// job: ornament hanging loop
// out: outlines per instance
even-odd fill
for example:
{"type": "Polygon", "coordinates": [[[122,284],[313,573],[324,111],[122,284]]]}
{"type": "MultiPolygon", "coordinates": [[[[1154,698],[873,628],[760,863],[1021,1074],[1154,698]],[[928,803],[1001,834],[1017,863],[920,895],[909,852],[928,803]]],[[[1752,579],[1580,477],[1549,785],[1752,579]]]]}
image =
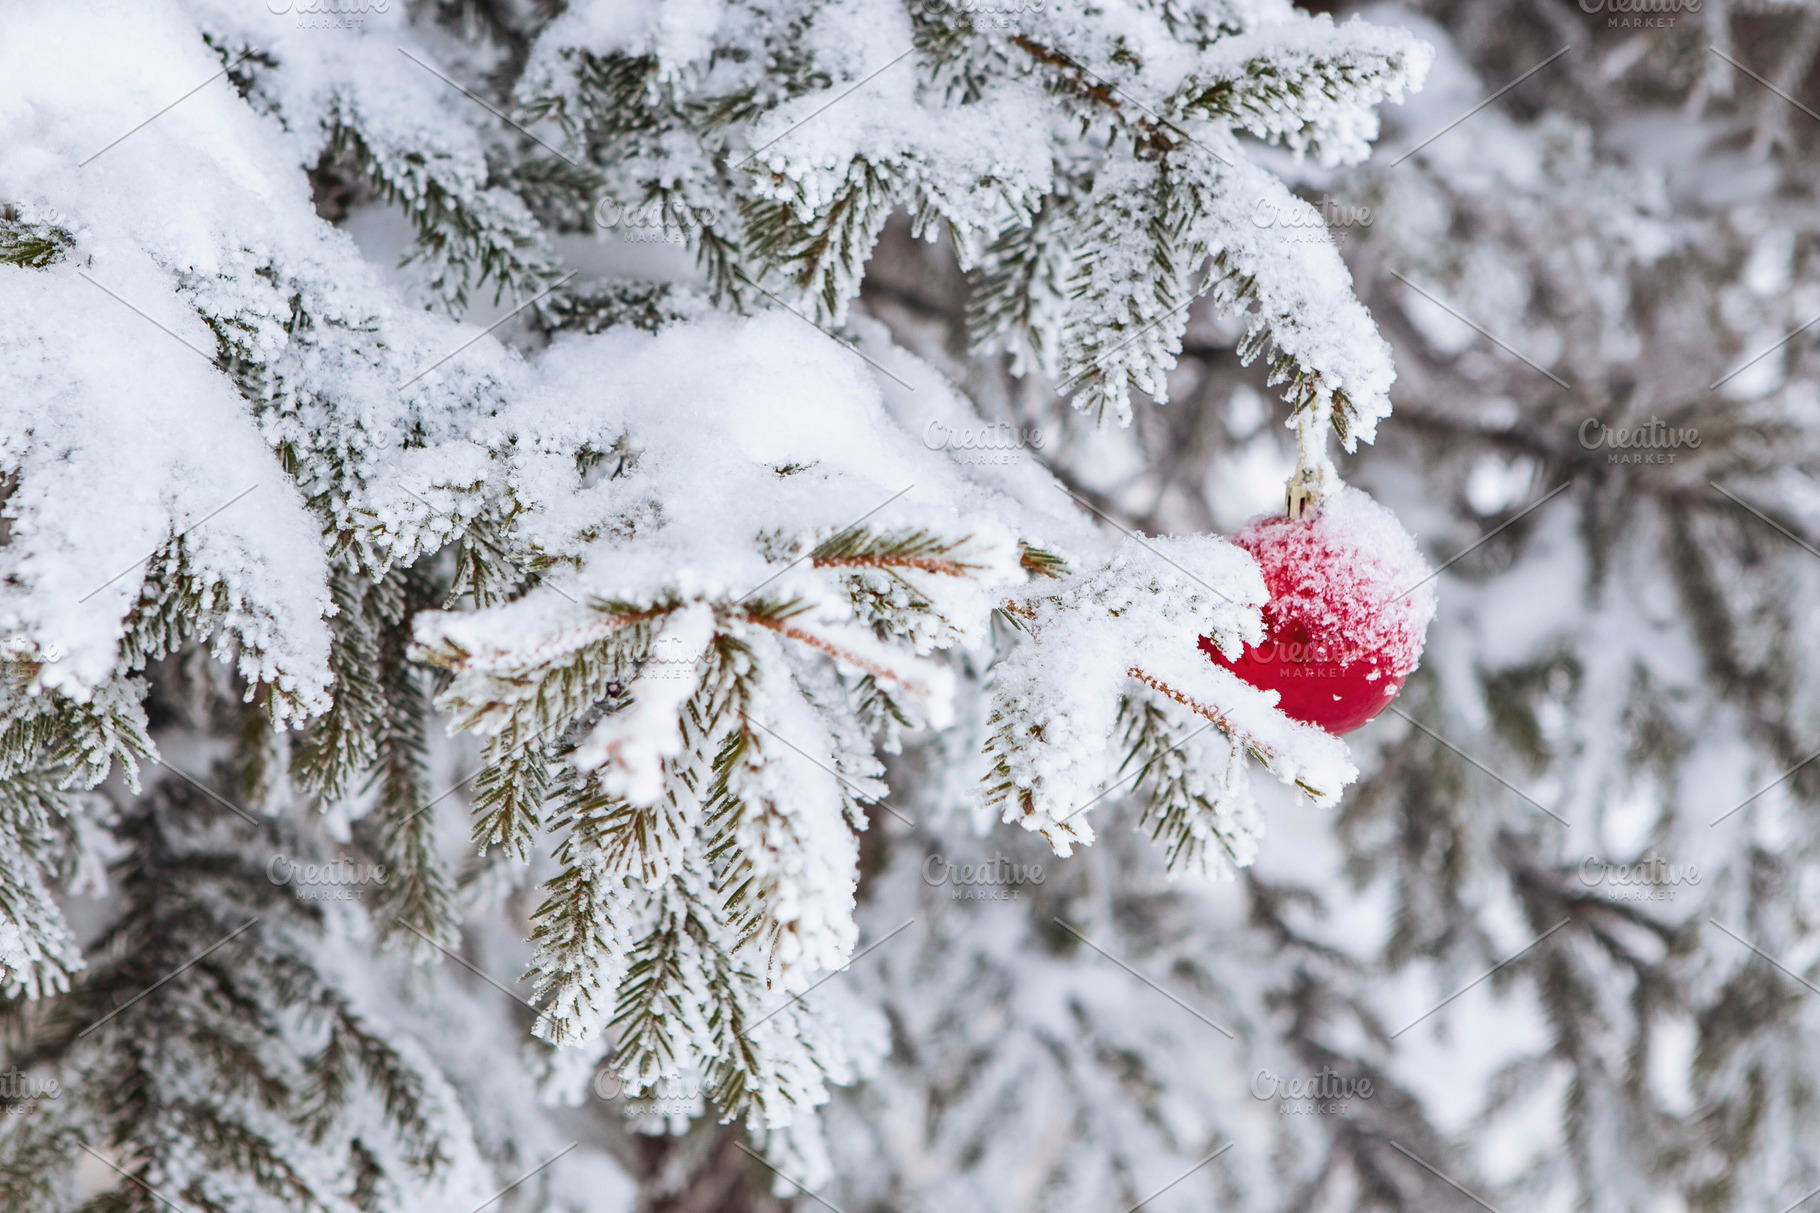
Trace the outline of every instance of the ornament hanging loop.
{"type": "Polygon", "coordinates": [[[1326,452],[1326,440],[1330,405],[1315,405],[1298,412],[1291,422],[1298,432],[1298,458],[1296,468],[1286,483],[1286,514],[1292,520],[1299,519],[1308,508],[1318,503],[1322,497],[1338,486],[1339,478],[1326,452]]]}

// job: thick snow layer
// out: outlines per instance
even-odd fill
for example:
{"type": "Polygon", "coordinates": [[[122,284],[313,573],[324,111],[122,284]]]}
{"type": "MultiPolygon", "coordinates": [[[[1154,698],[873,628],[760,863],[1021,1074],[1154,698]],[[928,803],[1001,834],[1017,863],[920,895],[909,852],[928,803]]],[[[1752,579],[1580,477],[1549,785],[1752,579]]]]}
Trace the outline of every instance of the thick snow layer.
{"type": "Polygon", "coordinates": [[[153,553],[180,534],[187,575],[203,590],[218,586],[224,625],[239,642],[242,674],[274,682],[304,711],[327,703],[326,575],[315,523],[231,384],[212,368],[216,338],[173,288],[176,273],[215,274],[236,260],[251,231],[281,228],[275,212],[317,229],[302,179],[263,140],[259,125],[225,84],[206,89],[83,167],[82,162],[221,69],[200,42],[184,36],[184,24],[146,6],[122,4],[17,14],[0,45],[0,173],[10,195],[57,219],[77,237],[71,254],[41,272],[8,268],[0,302],[0,459],[19,484],[5,506],[11,530],[0,597],[0,627],[61,648],[65,657],[42,667],[41,684],[80,700],[113,674],[126,615],[142,597],[153,553]],[[92,47],[115,48],[110,71],[75,72],[70,61],[96,62],[92,47]]]}
{"type": "MultiPolygon", "coordinates": [[[[458,530],[462,507],[439,516],[422,501],[432,485],[475,487],[485,476],[486,453],[465,439],[472,418],[515,372],[514,361],[492,340],[450,355],[479,332],[399,306],[347,238],[318,219],[299,165],[315,161],[325,114],[303,102],[334,91],[322,79],[337,52],[302,37],[290,42],[285,79],[299,94],[276,109],[293,127],[256,115],[220,75],[225,62],[162,5],[101,5],[65,14],[19,13],[0,50],[7,89],[0,105],[0,175],[21,212],[71,232],[74,247],[44,270],[8,270],[0,302],[0,376],[6,384],[0,462],[19,482],[6,507],[11,527],[0,626],[63,654],[41,668],[40,685],[80,699],[111,675],[128,618],[157,573],[168,583],[178,571],[208,601],[246,679],[276,684],[280,718],[320,710],[328,703],[325,524],[343,533],[376,568],[442,545],[458,530]],[[224,343],[250,368],[240,391],[211,365],[224,343]],[[181,570],[147,562],[180,535],[181,570]],[[68,61],[111,64],[108,71],[70,72],[68,61]],[[294,324],[300,305],[314,324],[294,324]]],[[[362,75],[397,94],[383,105],[408,143],[412,129],[463,130],[425,90],[382,82],[397,75],[395,49],[362,75]]],[[[485,165],[469,138],[474,173],[485,165]]]]}

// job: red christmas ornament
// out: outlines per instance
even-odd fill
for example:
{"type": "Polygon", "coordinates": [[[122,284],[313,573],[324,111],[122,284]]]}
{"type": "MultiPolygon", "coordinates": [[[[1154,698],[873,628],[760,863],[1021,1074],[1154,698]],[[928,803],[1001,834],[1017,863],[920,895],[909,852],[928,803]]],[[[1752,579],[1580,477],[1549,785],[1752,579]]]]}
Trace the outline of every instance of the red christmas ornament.
{"type": "Polygon", "coordinates": [[[1279,709],[1291,718],[1340,735],[1357,729],[1383,711],[1417,665],[1435,602],[1430,570],[1411,536],[1390,512],[1359,490],[1343,486],[1321,497],[1297,519],[1268,515],[1251,521],[1232,538],[1258,561],[1270,599],[1262,608],[1266,636],[1259,646],[1246,645],[1237,660],[1228,659],[1207,636],[1199,644],[1212,660],[1255,687],[1280,692],[1279,709]]]}

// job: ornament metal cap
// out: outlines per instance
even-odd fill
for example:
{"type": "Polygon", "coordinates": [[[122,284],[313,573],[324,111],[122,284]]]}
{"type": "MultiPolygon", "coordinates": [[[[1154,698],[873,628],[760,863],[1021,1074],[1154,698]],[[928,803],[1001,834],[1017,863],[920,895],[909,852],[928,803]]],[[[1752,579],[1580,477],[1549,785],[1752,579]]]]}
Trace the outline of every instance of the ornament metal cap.
{"type": "Polygon", "coordinates": [[[1298,466],[1285,484],[1285,511],[1290,520],[1300,519],[1305,511],[1340,486],[1341,482],[1326,453],[1326,434],[1328,426],[1328,410],[1311,408],[1292,421],[1298,433],[1298,466]]]}

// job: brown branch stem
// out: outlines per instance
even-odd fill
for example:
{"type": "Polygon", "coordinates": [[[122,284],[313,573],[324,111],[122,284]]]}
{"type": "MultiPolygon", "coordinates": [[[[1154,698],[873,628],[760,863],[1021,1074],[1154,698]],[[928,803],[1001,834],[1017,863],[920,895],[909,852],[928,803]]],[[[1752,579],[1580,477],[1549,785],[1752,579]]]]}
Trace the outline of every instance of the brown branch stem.
{"type": "Polygon", "coordinates": [[[1257,741],[1234,723],[1228,715],[1209,705],[1200,702],[1134,665],[1127,670],[1128,675],[1180,705],[1209,720],[1232,740],[1243,745],[1262,760],[1268,763],[1277,757],[1276,753],[1257,741]]]}

